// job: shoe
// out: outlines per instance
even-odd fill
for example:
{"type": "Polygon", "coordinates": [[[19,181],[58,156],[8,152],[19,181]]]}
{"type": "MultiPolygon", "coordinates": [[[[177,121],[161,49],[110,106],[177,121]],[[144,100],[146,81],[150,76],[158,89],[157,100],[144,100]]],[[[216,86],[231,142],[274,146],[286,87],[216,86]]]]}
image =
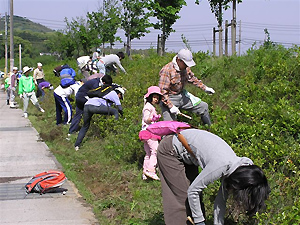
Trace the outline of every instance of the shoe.
{"type": "Polygon", "coordinates": [[[79,146],[75,146],[75,151],[78,151],[79,150],[79,146]]]}
{"type": "Polygon", "coordinates": [[[28,116],[27,112],[26,114],[25,112],[23,115],[24,118],[27,118],[28,116]]]}
{"type": "Polygon", "coordinates": [[[67,134],[67,136],[66,140],[70,141],[71,134],[67,134]]]}
{"type": "Polygon", "coordinates": [[[44,109],[40,108],[40,110],[43,114],[45,112],[44,109]]]}
{"type": "Polygon", "coordinates": [[[10,108],[16,108],[16,107],[12,102],[10,105],[10,108]]]}
{"type": "Polygon", "coordinates": [[[7,100],[7,105],[10,105],[9,100],[7,100]]]}
{"type": "Polygon", "coordinates": [[[142,178],[143,180],[147,180],[147,176],[144,174],[142,174],[142,178]]]}
{"type": "Polygon", "coordinates": [[[156,175],[156,173],[148,171],[145,171],[144,174],[148,177],[154,180],[158,180],[159,182],[160,178],[156,175]]]}

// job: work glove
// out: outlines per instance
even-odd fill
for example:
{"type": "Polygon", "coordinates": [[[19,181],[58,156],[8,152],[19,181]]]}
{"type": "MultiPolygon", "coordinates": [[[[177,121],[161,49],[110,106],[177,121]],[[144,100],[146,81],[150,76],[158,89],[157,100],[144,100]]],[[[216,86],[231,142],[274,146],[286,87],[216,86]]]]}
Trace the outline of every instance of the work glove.
{"type": "Polygon", "coordinates": [[[23,94],[20,94],[19,97],[22,98],[23,98],[23,94]]]}
{"type": "Polygon", "coordinates": [[[215,92],[213,88],[207,87],[206,86],[205,92],[209,94],[214,94],[215,92]]]}
{"type": "Polygon", "coordinates": [[[152,120],[152,122],[154,122],[158,121],[161,117],[161,115],[159,114],[157,115],[153,115],[152,120]]]}
{"type": "Polygon", "coordinates": [[[178,108],[178,106],[177,108],[174,104],[170,109],[170,111],[171,113],[176,115],[179,114],[180,114],[180,110],[178,108]]]}

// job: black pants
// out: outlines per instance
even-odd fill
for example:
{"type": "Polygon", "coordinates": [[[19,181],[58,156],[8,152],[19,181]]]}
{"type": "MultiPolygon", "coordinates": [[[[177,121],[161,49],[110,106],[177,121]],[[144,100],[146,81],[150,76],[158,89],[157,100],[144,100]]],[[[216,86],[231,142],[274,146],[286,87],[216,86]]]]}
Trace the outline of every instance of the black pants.
{"type": "Polygon", "coordinates": [[[80,146],[81,143],[87,132],[89,128],[91,119],[94,114],[113,115],[114,115],[116,120],[118,120],[119,116],[119,115],[118,111],[114,108],[103,105],[98,106],[90,105],[85,105],[84,107],[83,118],[84,122],[83,126],[80,130],[76,141],[75,144],[75,146],[80,146]]]}
{"type": "Polygon", "coordinates": [[[79,124],[82,117],[83,112],[84,108],[84,104],[88,101],[87,100],[84,96],[78,95],[80,96],[76,96],[76,109],[75,114],[71,121],[71,124],[69,130],[69,134],[71,134],[78,131],[79,129],[79,124]]]}

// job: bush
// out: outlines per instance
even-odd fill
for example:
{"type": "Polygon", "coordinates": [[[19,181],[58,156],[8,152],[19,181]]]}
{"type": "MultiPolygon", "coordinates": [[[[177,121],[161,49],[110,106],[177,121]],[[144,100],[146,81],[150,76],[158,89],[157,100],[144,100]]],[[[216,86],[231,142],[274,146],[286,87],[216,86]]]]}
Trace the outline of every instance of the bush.
{"type": "MultiPolygon", "coordinates": [[[[196,76],[203,79],[204,83],[215,89],[216,93],[212,96],[207,95],[201,90],[192,86],[186,87],[189,91],[208,103],[213,123],[210,131],[221,137],[231,145],[237,155],[250,157],[255,163],[263,168],[269,180],[271,192],[266,211],[258,214],[251,218],[232,214],[233,207],[229,202],[226,224],[299,224],[299,195],[299,161],[300,122],[299,103],[300,58],[295,56],[299,53],[299,48],[286,49],[281,46],[274,45],[249,50],[246,55],[239,57],[212,58],[205,53],[196,53],[194,57],[197,65],[192,69],[196,76]]],[[[122,63],[129,74],[118,74],[112,79],[127,88],[123,104],[125,117],[115,122],[111,117],[94,115],[90,129],[85,138],[82,149],[78,152],[74,152],[72,143],[66,143],[63,138],[67,132],[67,128],[63,128],[55,139],[47,142],[51,149],[75,182],[88,201],[93,205],[101,224],[163,224],[160,187],[159,183],[145,183],[141,181],[141,165],[144,154],[143,145],[138,139],[138,134],[141,124],[141,113],[143,106],[143,97],[149,86],[158,84],[160,69],[171,60],[174,54],[168,54],[163,57],[158,57],[153,51],[147,55],[132,55],[133,60],[125,59],[122,63]]],[[[53,99],[47,105],[49,110],[33,123],[40,132],[46,134],[55,128],[55,113],[53,99]],[[46,122],[50,126],[43,126],[46,122]]],[[[207,224],[212,224],[212,216],[213,200],[218,188],[219,182],[214,182],[205,191],[205,200],[207,212],[207,224]]],[[[52,69],[59,64],[67,63],[75,68],[77,63],[73,60],[64,62],[54,62],[44,67],[48,79],[54,83],[59,83],[52,73],[52,69]]],[[[202,127],[200,118],[195,115],[190,114],[193,118],[190,123],[196,126],[202,127]]],[[[44,135],[50,139],[51,135],[44,135]]]]}

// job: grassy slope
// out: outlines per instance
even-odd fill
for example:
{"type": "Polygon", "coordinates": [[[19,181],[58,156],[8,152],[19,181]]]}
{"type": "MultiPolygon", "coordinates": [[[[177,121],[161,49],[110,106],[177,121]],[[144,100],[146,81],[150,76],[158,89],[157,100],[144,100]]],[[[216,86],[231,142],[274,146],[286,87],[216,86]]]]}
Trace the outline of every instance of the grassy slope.
{"type": "MultiPolygon", "coordinates": [[[[299,128],[300,124],[299,105],[299,69],[300,62],[298,58],[292,56],[291,50],[286,50],[279,47],[271,47],[249,51],[246,56],[218,59],[213,59],[202,53],[195,54],[195,60],[197,64],[193,69],[194,73],[208,85],[216,90],[215,95],[209,96],[199,89],[189,86],[188,90],[201,98],[209,104],[213,121],[212,132],[226,140],[233,148],[238,155],[251,157],[255,163],[264,168],[268,177],[272,190],[267,206],[267,213],[259,214],[251,220],[239,215],[230,213],[234,207],[229,200],[227,224],[299,224],[300,220],[298,213],[300,205],[299,200],[299,128]]],[[[30,106],[31,113],[29,117],[35,127],[62,164],[68,177],[75,183],[86,200],[93,206],[100,224],[164,224],[161,201],[160,182],[142,182],[141,177],[141,167],[144,154],[143,145],[138,139],[143,101],[142,97],[146,92],[148,87],[158,83],[158,74],[161,67],[171,60],[173,55],[158,58],[154,53],[149,56],[133,55],[133,61],[125,59],[124,65],[129,75],[121,74],[113,77],[114,82],[121,84],[128,89],[123,104],[125,111],[125,117],[117,121],[105,116],[94,115],[91,127],[79,152],[75,152],[73,146],[76,136],[69,142],[65,140],[68,127],[55,127],[55,108],[52,93],[48,93],[42,105],[46,109],[46,113],[42,115],[30,106]]],[[[205,199],[207,215],[207,224],[212,224],[212,209],[214,196],[218,188],[218,182],[214,182],[205,192],[205,199]]],[[[57,85],[58,79],[53,76],[51,71],[56,65],[52,64],[44,67],[47,73],[47,79],[57,85]]],[[[192,124],[202,128],[200,120],[193,115],[192,124]]],[[[75,68],[75,60],[68,63],[75,68]]]]}

